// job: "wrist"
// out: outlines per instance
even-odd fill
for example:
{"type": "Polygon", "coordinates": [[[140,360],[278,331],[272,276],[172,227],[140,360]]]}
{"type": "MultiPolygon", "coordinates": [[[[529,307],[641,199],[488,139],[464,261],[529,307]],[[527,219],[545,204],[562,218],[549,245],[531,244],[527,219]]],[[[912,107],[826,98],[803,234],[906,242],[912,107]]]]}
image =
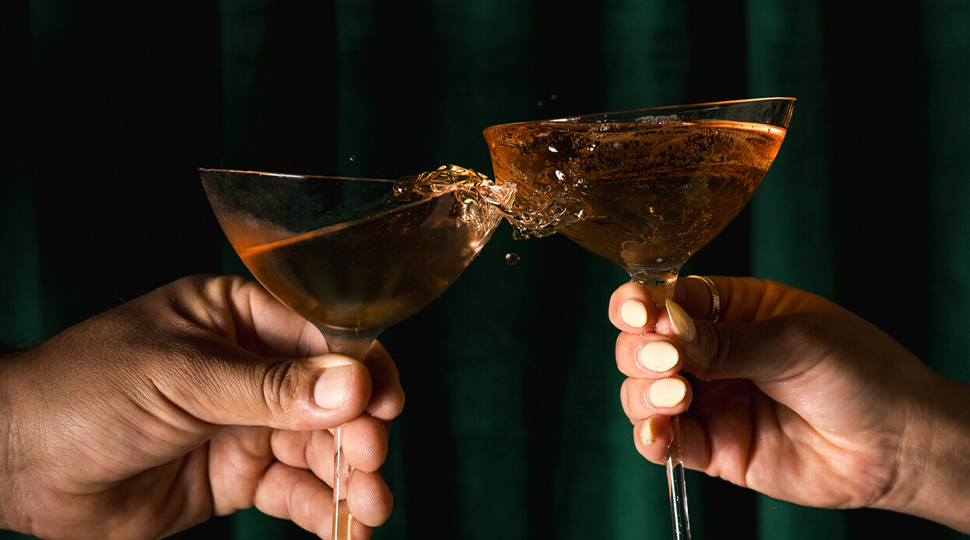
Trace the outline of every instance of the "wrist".
{"type": "Polygon", "coordinates": [[[0,351],[0,530],[11,530],[14,526],[16,512],[18,506],[13,499],[16,490],[13,479],[14,474],[13,459],[13,448],[15,444],[12,436],[14,432],[12,424],[12,417],[13,397],[11,391],[11,379],[8,375],[9,369],[14,359],[12,350],[3,345],[4,349],[0,351]]]}
{"type": "Polygon", "coordinates": [[[17,394],[25,388],[32,388],[18,374],[21,366],[31,362],[24,359],[28,351],[15,351],[0,356],[0,530],[11,530],[28,533],[25,529],[26,519],[22,497],[23,493],[23,486],[20,479],[25,459],[24,448],[24,439],[25,431],[16,425],[18,415],[17,408],[22,400],[17,394]]]}
{"type": "Polygon", "coordinates": [[[913,403],[899,448],[896,477],[891,488],[884,498],[880,507],[932,520],[963,532],[970,533],[970,386],[933,374],[919,392],[920,399],[913,403]]]}

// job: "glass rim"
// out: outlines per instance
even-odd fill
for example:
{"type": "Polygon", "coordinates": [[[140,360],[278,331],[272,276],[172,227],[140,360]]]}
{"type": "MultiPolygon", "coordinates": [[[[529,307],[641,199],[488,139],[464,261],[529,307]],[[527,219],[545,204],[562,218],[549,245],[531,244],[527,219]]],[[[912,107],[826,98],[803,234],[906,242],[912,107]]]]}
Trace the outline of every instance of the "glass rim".
{"type": "Polygon", "coordinates": [[[791,106],[797,99],[793,97],[775,96],[777,97],[769,97],[714,101],[661,106],[645,108],[574,115],[560,117],[539,119],[498,124],[487,127],[483,131],[487,132],[495,129],[506,128],[522,125],[577,121],[613,116],[631,116],[636,114],[677,110],[702,110],[706,108],[720,107],[734,105],[742,105],[769,102],[786,102],[791,106]]]}
{"type": "Polygon", "coordinates": [[[214,173],[274,177],[284,179],[290,179],[297,180],[302,179],[325,180],[351,181],[368,182],[376,182],[392,184],[406,182],[413,182],[416,177],[410,176],[405,176],[397,179],[377,178],[352,177],[304,174],[282,173],[249,170],[233,169],[207,168],[198,168],[199,174],[214,173]]]}

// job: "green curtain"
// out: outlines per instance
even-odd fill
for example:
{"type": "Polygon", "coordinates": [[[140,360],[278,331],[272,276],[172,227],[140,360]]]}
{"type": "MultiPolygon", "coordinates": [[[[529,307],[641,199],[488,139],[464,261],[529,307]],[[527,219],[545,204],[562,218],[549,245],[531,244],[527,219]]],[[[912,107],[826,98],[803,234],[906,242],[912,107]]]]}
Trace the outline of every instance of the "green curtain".
{"type": "MultiPolygon", "coordinates": [[[[4,116],[8,134],[0,194],[0,342],[27,347],[66,326],[188,273],[244,271],[221,236],[195,173],[198,167],[246,168],[284,172],[396,177],[454,163],[491,173],[481,129],[501,122],[702,101],[781,95],[798,98],[791,128],[776,164],[749,208],[690,263],[689,272],[770,277],[828,296],[882,327],[937,370],[970,383],[970,272],[970,157],[970,5],[963,0],[938,0],[869,8],[846,2],[795,0],[708,2],[693,0],[392,0],[91,2],[64,0],[8,0],[3,5],[7,89],[4,116]]],[[[381,337],[400,366],[409,403],[392,430],[393,451],[384,470],[396,497],[393,517],[374,538],[588,538],[671,538],[663,470],[640,459],[617,397],[621,380],[611,353],[616,334],[605,317],[609,295],[627,276],[561,238],[516,241],[504,225],[463,277],[433,305],[381,337]]],[[[692,472],[689,487],[694,538],[832,539],[873,537],[967,538],[923,520],[884,512],[819,510],[785,504],[692,472]]],[[[188,530],[177,538],[306,538],[291,525],[250,510],[188,530]]]]}

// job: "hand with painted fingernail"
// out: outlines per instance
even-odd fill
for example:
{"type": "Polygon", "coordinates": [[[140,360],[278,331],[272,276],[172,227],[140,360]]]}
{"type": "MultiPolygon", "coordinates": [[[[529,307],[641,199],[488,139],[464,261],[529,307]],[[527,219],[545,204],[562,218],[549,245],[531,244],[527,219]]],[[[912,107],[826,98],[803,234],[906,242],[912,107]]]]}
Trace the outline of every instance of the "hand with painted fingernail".
{"type": "Polygon", "coordinates": [[[855,315],[818,296],[774,282],[753,279],[716,277],[707,279],[680,279],[672,301],[659,310],[645,291],[630,283],[619,288],[610,300],[610,320],[622,331],[616,346],[617,367],[628,377],[621,391],[624,410],[634,424],[634,445],[649,460],[661,464],[669,434],[668,415],[680,413],[684,465],[781,499],[804,505],[837,508],[873,507],[894,510],[934,520],[967,533],[970,529],[970,386],[937,375],[893,339],[855,315]],[[718,324],[705,319],[714,313],[721,318],[718,324]],[[694,376],[688,386],[680,371],[694,376]]]}
{"type": "Polygon", "coordinates": [[[616,356],[619,369],[628,377],[621,386],[621,402],[625,412],[635,427],[635,435],[642,444],[639,448],[646,458],[658,464],[665,459],[672,434],[670,427],[670,416],[681,414],[688,409],[691,401],[691,389],[686,379],[677,375],[682,366],[679,349],[669,338],[658,333],[658,325],[669,334],[691,338],[694,331],[693,323],[683,310],[673,302],[664,303],[664,311],[657,307],[647,291],[632,283],[628,283],[618,289],[611,302],[610,317],[614,324],[623,331],[616,342],[616,356]]]}
{"type": "Polygon", "coordinates": [[[3,356],[0,368],[0,439],[10,443],[0,446],[0,527],[44,538],[162,538],[210,518],[254,506],[264,513],[290,521],[325,538],[331,535],[333,440],[329,429],[343,425],[344,451],[354,470],[347,501],[356,520],[354,538],[365,538],[390,516],[392,496],[379,470],[388,452],[387,423],[402,411],[404,397],[393,361],[382,347],[376,344],[363,362],[328,352],[326,342],[315,328],[286,308],[254,282],[240,278],[197,276],[183,279],[81,323],[35,347],[3,356]]]}

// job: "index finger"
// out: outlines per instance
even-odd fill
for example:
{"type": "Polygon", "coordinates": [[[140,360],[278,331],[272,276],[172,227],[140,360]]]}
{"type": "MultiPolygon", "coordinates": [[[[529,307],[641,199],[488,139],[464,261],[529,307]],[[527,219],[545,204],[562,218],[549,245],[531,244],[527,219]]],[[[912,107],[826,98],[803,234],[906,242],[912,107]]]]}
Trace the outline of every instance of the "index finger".
{"type": "Polygon", "coordinates": [[[652,329],[658,320],[660,311],[650,293],[643,287],[631,281],[622,285],[612,294],[609,305],[609,318],[615,327],[624,332],[642,334],[652,329]]]}
{"type": "MultiPolygon", "coordinates": [[[[646,287],[631,280],[618,288],[611,297],[609,311],[610,321],[621,331],[631,333],[642,333],[654,328],[664,308],[659,306],[650,292],[646,287]]],[[[684,308],[692,319],[705,319],[711,313],[712,297],[707,285],[701,279],[688,277],[678,279],[672,299],[684,308]]]]}
{"type": "MultiPolygon", "coordinates": [[[[749,277],[709,276],[719,298],[720,307],[718,322],[747,322],[763,320],[782,313],[824,310],[824,300],[800,290],[798,295],[790,294],[797,290],[773,281],[749,277]]],[[[626,282],[615,291],[610,300],[610,320],[619,330],[630,333],[641,333],[652,330],[662,315],[662,308],[658,308],[654,299],[646,288],[634,282],[626,282]]],[[[712,313],[713,293],[703,279],[688,276],[678,279],[672,298],[692,319],[708,320],[712,313]]]]}
{"type": "Polygon", "coordinates": [[[364,361],[371,375],[372,383],[371,399],[364,411],[383,421],[389,421],[400,415],[403,410],[405,399],[405,394],[402,387],[396,365],[386,350],[379,342],[375,342],[364,361]]]}

